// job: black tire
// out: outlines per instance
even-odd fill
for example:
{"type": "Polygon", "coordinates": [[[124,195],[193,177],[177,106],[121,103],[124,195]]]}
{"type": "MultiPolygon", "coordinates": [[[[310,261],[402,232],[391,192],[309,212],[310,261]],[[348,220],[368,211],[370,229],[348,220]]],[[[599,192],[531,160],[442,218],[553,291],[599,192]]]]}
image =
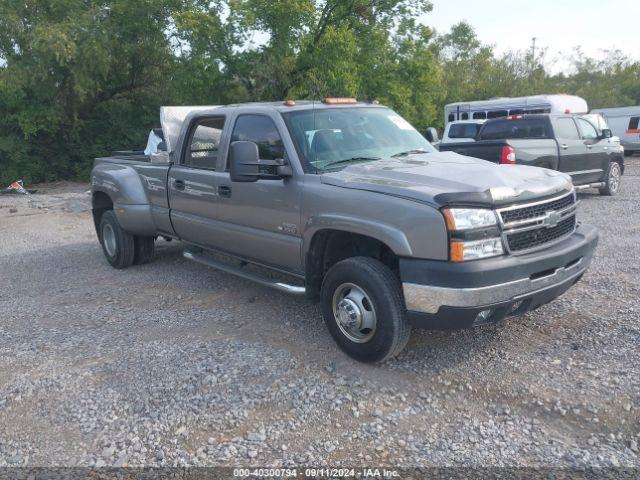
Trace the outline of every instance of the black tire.
{"type": "Polygon", "coordinates": [[[135,236],[134,239],[135,248],[134,261],[133,263],[136,265],[140,265],[145,264],[149,262],[153,259],[155,248],[155,241],[154,237],[140,236],[135,236]]]}
{"type": "Polygon", "coordinates": [[[615,161],[611,161],[607,169],[605,181],[605,186],[599,190],[600,194],[607,196],[612,196],[616,195],[619,189],[622,174],[620,164],[615,161]]]}
{"type": "Polygon", "coordinates": [[[624,155],[627,157],[629,157],[633,156],[635,152],[631,150],[631,151],[629,150],[625,150],[624,155]]]}
{"type": "Polygon", "coordinates": [[[122,229],[118,222],[115,214],[112,210],[108,210],[101,216],[98,235],[105,256],[110,265],[117,269],[125,268],[133,264],[135,253],[135,247],[134,236],[122,229]]]}
{"type": "Polygon", "coordinates": [[[331,334],[338,345],[346,354],[357,360],[364,362],[381,362],[400,353],[409,340],[411,329],[406,317],[406,310],[400,283],[398,279],[390,269],[378,260],[366,257],[353,257],[339,262],[329,269],[323,280],[321,291],[321,306],[325,322],[331,334]],[[346,284],[351,284],[366,294],[364,305],[369,307],[369,312],[374,311],[375,329],[365,329],[371,337],[360,339],[361,343],[350,339],[339,324],[334,312],[334,295],[339,295],[346,284]]]}

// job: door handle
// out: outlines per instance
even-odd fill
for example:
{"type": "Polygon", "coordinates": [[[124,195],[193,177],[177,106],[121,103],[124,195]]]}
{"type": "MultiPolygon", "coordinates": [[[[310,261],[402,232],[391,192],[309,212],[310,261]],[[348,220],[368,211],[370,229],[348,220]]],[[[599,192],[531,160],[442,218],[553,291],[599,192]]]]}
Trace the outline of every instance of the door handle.
{"type": "Polygon", "coordinates": [[[586,146],[589,150],[590,148],[591,150],[592,146],[591,144],[587,144],[586,146]]]}
{"type": "Polygon", "coordinates": [[[565,150],[568,149],[568,145],[567,144],[563,144],[562,143],[561,148],[565,150]]]}
{"type": "Polygon", "coordinates": [[[218,192],[219,196],[228,198],[231,197],[232,190],[230,186],[226,185],[220,185],[218,188],[218,192]]]}
{"type": "Polygon", "coordinates": [[[178,190],[184,190],[185,188],[185,182],[182,180],[178,179],[174,179],[173,184],[175,189],[178,190]]]}

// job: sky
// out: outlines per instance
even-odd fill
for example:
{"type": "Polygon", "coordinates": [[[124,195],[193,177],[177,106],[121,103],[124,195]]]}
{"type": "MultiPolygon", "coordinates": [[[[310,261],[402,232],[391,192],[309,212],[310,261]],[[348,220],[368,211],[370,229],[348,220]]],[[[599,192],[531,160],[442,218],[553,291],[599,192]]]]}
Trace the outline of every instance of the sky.
{"type": "Polygon", "coordinates": [[[586,55],[602,58],[602,49],[619,49],[635,60],[640,60],[640,0],[432,0],[433,11],[423,16],[420,21],[434,28],[440,33],[446,33],[452,25],[465,20],[474,27],[481,42],[494,45],[497,52],[502,53],[509,50],[531,48],[532,37],[536,37],[536,48],[548,48],[545,65],[554,73],[562,72],[571,73],[566,56],[578,45],[586,55]]]}

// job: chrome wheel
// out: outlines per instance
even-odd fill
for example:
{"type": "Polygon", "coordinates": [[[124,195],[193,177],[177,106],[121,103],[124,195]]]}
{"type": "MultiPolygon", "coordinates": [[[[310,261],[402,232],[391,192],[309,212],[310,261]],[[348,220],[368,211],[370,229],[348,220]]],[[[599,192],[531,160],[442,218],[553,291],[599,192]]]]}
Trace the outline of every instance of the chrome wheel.
{"type": "Polygon", "coordinates": [[[365,343],[369,341],[375,333],[377,323],[375,310],[370,299],[364,290],[356,285],[351,283],[344,283],[339,286],[334,293],[332,305],[335,320],[342,333],[350,340],[357,343],[365,343]]]}
{"type": "Polygon", "coordinates": [[[609,188],[613,193],[617,192],[618,188],[619,188],[620,182],[621,173],[619,164],[617,162],[613,162],[610,167],[609,188]]]}
{"type": "Polygon", "coordinates": [[[105,223],[102,232],[102,236],[103,244],[107,253],[111,257],[115,257],[117,250],[117,245],[116,236],[112,226],[108,223],[105,223]]]}

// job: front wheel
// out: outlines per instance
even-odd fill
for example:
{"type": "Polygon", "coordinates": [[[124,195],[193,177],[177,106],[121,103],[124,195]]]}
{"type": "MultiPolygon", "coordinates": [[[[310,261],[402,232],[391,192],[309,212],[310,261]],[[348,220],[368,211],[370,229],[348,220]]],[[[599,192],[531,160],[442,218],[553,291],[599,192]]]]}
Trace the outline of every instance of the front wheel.
{"type": "Polygon", "coordinates": [[[621,171],[620,164],[615,161],[611,161],[609,165],[606,176],[605,185],[603,188],[599,189],[601,195],[611,196],[616,195],[619,189],[620,185],[621,175],[621,171]]]}
{"type": "Polygon", "coordinates": [[[339,262],[329,269],[323,281],[321,292],[321,303],[324,320],[331,334],[338,345],[345,353],[357,360],[365,362],[381,362],[398,354],[405,347],[410,335],[410,326],[407,320],[405,307],[400,282],[388,267],[376,259],[365,257],[353,257],[339,262]]]}

